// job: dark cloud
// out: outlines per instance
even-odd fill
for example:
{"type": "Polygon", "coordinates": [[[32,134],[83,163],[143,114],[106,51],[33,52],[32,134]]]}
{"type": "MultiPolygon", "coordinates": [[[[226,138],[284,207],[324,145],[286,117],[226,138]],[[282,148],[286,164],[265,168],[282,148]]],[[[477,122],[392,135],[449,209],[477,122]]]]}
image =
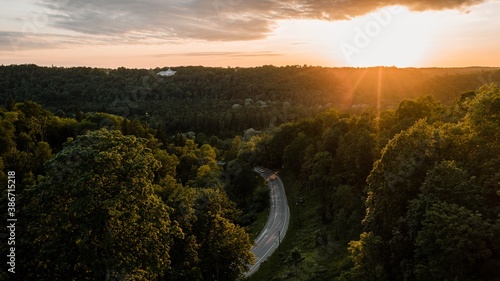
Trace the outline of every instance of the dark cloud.
{"type": "Polygon", "coordinates": [[[405,6],[414,11],[436,10],[453,9],[460,9],[486,2],[485,0],[384,0],[380,1],[368,0],[306,0],[298,1],[288,0],[290,1],[281,2],[285,12],[290,17],[311,18],[337,20],[348,19],[353,17],[360,16],[381,8],[389,6],[405,6]]]}
{"type": "Polygon", "coordinates": [[[312,19],[341,20],[363,15],[382,7],[396,5],[403,5],[415,11],[451,9],[461,9],[485,2],[486,0],[385,0],[380,1],[368,0],[216,0],[149,0],[145,1],[133,0],[84,0],[44,0],[39,4],[50,12],[50,24],[56,27],[91,35],[116,36],[127,36],[131,33],[142,34],[150,34],[143,39],[153,38],[158,39],[190,38],[214,41],[250,40],[263,38],[272,30],[276,20],[285,19],[312,19]]]}

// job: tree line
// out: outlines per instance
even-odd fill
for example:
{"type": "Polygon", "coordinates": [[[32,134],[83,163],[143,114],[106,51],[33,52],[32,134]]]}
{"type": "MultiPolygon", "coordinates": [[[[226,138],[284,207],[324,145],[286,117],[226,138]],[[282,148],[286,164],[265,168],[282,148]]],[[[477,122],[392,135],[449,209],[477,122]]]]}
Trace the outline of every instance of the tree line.
{"type": "Polygon", "coordinates": [[[59,67],[39,67],[35,65],[0,66],[0,103],[5,104],[28,100],[37,102],[60,117],[75,117],[84,112],[104,112],[139,120],[154,128],[163,130],[170,134],[190,131],[223,137],[232,137],[251,127],[258,130],[313,116],[331,107],[339,108],[352,113],[359,113],[368,107],[395,108],[403,100],[416,98],[425,93],[446,104],[452,103],[458,93],[476,89],[482,84],[500,82],[500,70],[493,68],[424,69],[386,67],[364,68],[328,68],[308,66],[290,66],[282,67],[266,66],[251,68],[219,68],[195,66],[174,67],[177,73],[169,78],[156,75],[161,69],[104,69],[84,67],[63,68],[59,67]],[[381,99],[377,100],[378,90],[381,99]]]}

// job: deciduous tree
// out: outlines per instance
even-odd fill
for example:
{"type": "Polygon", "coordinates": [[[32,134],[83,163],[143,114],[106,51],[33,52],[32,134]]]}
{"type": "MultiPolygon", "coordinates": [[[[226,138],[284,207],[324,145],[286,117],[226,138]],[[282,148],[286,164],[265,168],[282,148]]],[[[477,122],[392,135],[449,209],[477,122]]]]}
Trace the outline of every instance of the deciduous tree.
{"type": "Polygon", "coordinates": [[[146,141],[132,136],[124,136],[118,131],[101,130],[81,136],[70,142],[49,163],[46,177],[32,189],[26,192],[23,214],[26,225],[23,231],[22,274],[29,280],[151,280],[167,269],[170,263],[169,251],[172,241],[172,237],[181,234],[177,224],[172,222],[169,217],[170,210],[154,192],[154,173],[160,165],[146,145],[146,141]]]}

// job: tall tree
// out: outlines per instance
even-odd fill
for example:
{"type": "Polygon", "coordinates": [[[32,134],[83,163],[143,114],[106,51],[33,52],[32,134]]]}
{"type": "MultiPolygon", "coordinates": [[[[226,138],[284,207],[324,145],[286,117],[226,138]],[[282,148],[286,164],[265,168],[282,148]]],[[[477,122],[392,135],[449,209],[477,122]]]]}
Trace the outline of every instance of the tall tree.
{"type": "Polygon", "coordinates": [[[169,251],[173,236],[182,235],[176,223],[172,223],[169,217],[170,210],[154,192],[154,173],[160,165],[146,145],[146,141],[132,136],[124,136],[118,131],[101,130],[81,136],[70,142],[49,163],[46,177],[36,186],[26,192],[23,214],[26,224],[22,243],[25,247],[19,257],[24,257],[22,263],[24,267],[21,274],[29,280],[151,280],[167,269],[170,263],[169,251]]]}
{"type": "Polygon", "coordinates": [[[252,245],[248,235],[243,228],[235,224],[234,221],[240,213],[236,208],[236,204],[232,203],[222,189],[198,189],[197,192],[196,202],[194,206],[197,219],[197,223],[193,226],[200,245],[198,252],[201,261],[200,266],[202,272],[203,280],[224,280],[229,281],[241,279],[254,259],[254,255],[250,252],[252,245]]]}
{"type": "MultiPolygon", "coordinates": [[[[492,253],[489,247],[489,242],[493,234],[493,228],[489,224],[480,214],[454,204],[450,204],[441,202],[433,205],[426,211],[422,221],[422,229],[416,238],[415,263],[416,280],[443,280],[447,279],[462,280],[475,280],[481,273],[484,261],[491,257],[492,253]]],[[[492,277],[489,276],[485,279],[487,280],[492,277]]]]}

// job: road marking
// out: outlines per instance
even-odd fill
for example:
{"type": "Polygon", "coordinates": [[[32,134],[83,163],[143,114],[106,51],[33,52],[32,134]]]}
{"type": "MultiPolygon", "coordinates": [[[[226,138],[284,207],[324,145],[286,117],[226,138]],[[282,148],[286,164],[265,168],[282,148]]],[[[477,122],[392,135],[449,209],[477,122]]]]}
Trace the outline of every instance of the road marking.
{"type": "Polygon", "coordinates": [[[267,258],[266,255],[267,255],[269,251],[273,250],[275,245],[276,245],[276,242],[274,242],[269,249],[265,252],[263,256],[257,260],[255,264],[252,266],[248,272],[248,273],[252,273],[252,271],[255,267],[260,266],[260,263],[262,259],[267,258]]]}
{"type": "Polygon", "coordinates": [[[267,233],[268,229],[266,229],[268,228],[264,229],[256,240],[255,239],[256,244],[259,244],[259,241],[263,239],[265,234],[267,233]]]}
{"type": "MultiPolygon", "coordinates": [[[[263,230],[259,235],[255,241],[252,250],[257,259],[254,265],[250,266],[249,270],[245,272],[245,276],[249,276],[258,270],[262,261],[266,259],[270,256],[270,252],[276,250],[285,237],[287,231],[290,218],[290,211],[287,202],[286,194],[284,186],[278,175],[273,182],[268,182],[268,186],[271,190],[270,199],[271,203],[270,212],[274,212],[274,220],[270,215],[263,230]],[[259,257],[257,252],[261,252],[262,249],[267,251],[259,257]],[[280,229],[277,234],[272,232],[277,230],[276,229],[280,229]],[[278,217],[283,219],[278,221],[278,217]]],[[[267,172],[260,175],[264,177],[266,173],[274,174],[267,169],[259,167],[255,169],[262,169],[267,172]]]]}

